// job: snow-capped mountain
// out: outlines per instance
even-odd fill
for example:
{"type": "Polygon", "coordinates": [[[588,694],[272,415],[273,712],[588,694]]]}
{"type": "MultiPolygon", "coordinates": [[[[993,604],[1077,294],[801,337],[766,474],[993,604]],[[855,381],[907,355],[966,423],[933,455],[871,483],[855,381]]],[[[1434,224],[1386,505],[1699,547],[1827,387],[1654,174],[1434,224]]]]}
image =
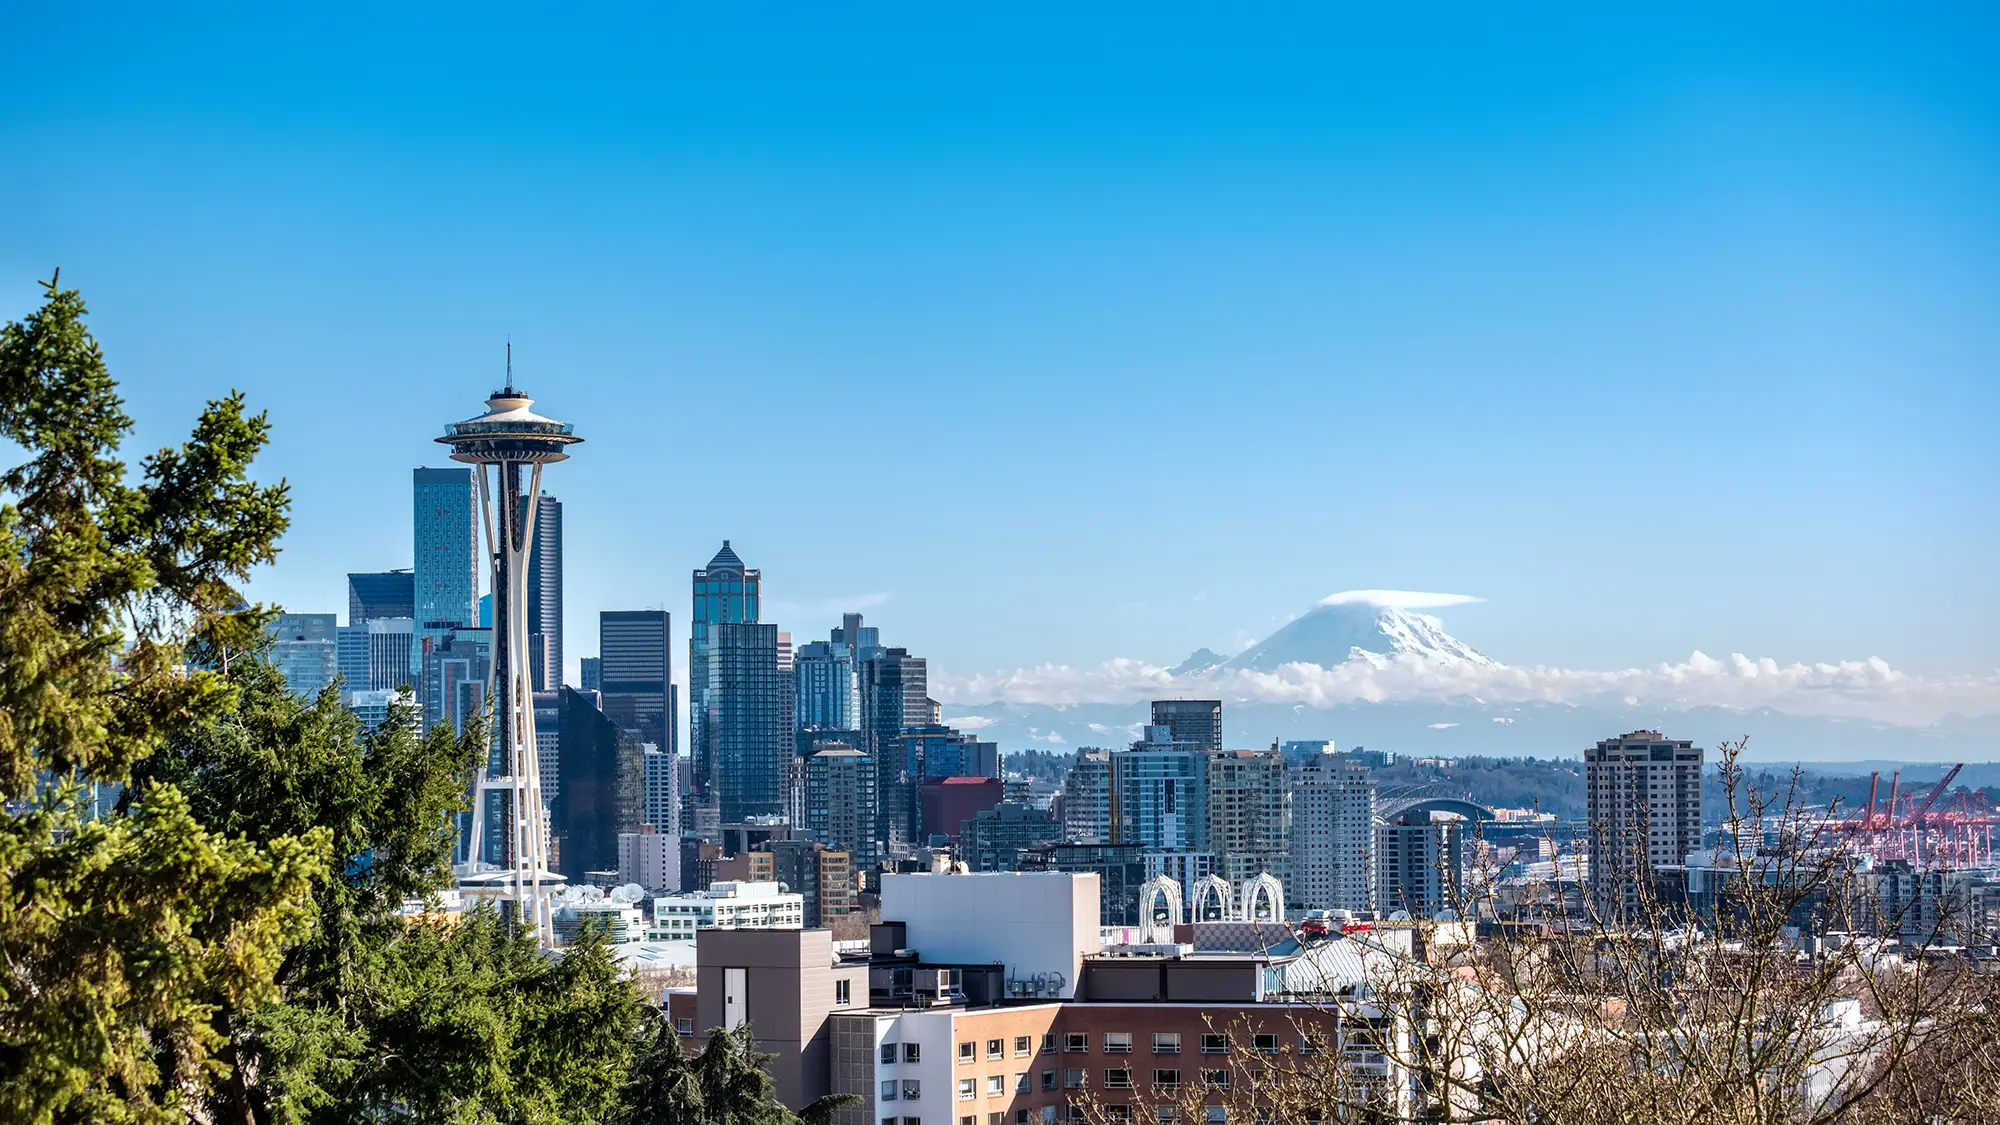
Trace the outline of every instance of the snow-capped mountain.
{"type": "Polygon", "coordinates": [[[1224,668],[1271,672],[1286,664],[1301,663],[1330,667],[1349,661],[1365,661],[1381,668],[1403,656],[1427,662],[1498,666],[1496,662],[1449,634],[1438,618],[1411,610],[1388,596],[1371,597],[1364,591],[1330,596],[1259,643],[1220,666],[1224,668]]]}
{"type": "Polygon", "coordinates": [[[1228,663],[1229,658],[1204,647],[1198,649],[1170,671],[1171,675],[1180,676],[1201,674],[1221,667],[1228,663]]]}

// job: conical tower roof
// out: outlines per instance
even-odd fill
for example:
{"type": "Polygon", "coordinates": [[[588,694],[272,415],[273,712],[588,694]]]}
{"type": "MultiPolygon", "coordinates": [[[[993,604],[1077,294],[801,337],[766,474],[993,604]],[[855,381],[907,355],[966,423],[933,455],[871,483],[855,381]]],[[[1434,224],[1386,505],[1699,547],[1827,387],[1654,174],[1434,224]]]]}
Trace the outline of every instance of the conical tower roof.
{"type": "Polygon", "coordinates": [[[708,569],[731,568],[739,570],[744,569],[745,565],[738,555],[732,549],[728,540],[724,540],[721,548],[712,558],[707,565],[708,569]]]}

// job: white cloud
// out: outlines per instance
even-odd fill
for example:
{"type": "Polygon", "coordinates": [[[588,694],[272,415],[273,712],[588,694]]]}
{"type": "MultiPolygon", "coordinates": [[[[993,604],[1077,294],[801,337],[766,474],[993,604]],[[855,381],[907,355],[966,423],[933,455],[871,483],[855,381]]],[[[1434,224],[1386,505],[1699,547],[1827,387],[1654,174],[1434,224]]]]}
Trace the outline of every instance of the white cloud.
{"type": "Polygon", "coordinates": [[[1481,602],[1481,598],[1472,595],[1396,590],[1349,590],[1326,596],[1317,604],[1323,606],[1348,605],[1353,604],[1410,610],[1441,608],[1481,602]]]}
{"type": "Polygon", "coordinates": [[[1438,722],[1429,724],[1430,729],[1440,730],[1452,728],[1461,725],[1455,722],[1438,722]]]}
{"type": "Polygon", "coordinates": [[[949,718],[949,725],[961,731],[969,732],[997,725],[1001,720],[991,717],[976,715],[964,715],[949,718]]]}
{"type": "Polygon", "coordinates": [[[1397,657],[1374,662],[1350,661],[1331,667],[1290,663],[1268,672],[1234,670],[1205,676],[1175,677],[1161,666],[1122,657],[1087,669],[1055,663],[995,674],[955,677],[934,668],[930,683],[937,698],[971,704],[998,702],[1062,705],[1137,702],[1181,692],[1205,694],[1239,702],[1287,703],[1320,708],[1363,702],[1581,703],[1593,700],[1621,700],[1684,707],[1715,706],[1744,710],[1765,707],[1790,714],[1857,718],[1905,724],[1927,724],[1948,714],[1979,715],[2000,713],[2000,670],[1982,675],[1919,677],[1898,671],[1879,658],[1789,665],[1735,654],[1721,660],[1696,651],[1684,662],[1608,670],[1491,665],[1397,657]]]}

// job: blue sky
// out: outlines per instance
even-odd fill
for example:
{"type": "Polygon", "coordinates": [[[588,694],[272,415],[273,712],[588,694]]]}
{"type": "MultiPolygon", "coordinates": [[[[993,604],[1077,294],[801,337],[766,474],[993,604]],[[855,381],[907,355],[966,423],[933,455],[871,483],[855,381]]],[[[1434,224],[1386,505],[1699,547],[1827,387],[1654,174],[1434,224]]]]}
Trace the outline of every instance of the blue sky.
{"type": "Polygon", "coordinates": [[[264,471],[292,482],[296,519],[282,561],[255,589],[298,610],[343,608],[343,573],[409,563],[409,468],[441,460],[430,439],[498,383],[504,340],[513,339],[518,381],[589,440],[549,481],[569,520],[570,653],[593,652],[595,609],[687,605],[688,574],[726,536],[764,575],[779,624],[815,636],[858,600],[890,636],[959,674],[1125,656],[1171,664],[1196,646],[1240,647],[1337,589],[1456,591],[1485,599],[1444,613],[1454,633],[1502,661],[1607,669],[1735,652],[1787,662],[1879,658],[1920,676],[2000,668],[2000,205],[2000,17],[1986,5],[1466,9],[1392,19],[1324,7],[917,5],[574,9],[254,6],[199,17],[149,6],[10,5],[0,55],[0,316],[24,314],[52,265],[82,289],[150,447],[183,431],[204,398],[239,386],[277,423],[264,471]]]}

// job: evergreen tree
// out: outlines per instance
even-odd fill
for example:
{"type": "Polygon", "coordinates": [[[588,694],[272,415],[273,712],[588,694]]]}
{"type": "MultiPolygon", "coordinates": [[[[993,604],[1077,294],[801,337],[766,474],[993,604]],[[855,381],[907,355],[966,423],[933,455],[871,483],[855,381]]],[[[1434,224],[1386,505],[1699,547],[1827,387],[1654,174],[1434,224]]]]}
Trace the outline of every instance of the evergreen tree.
{"type": "Polygon", "coordinates": [[[269,614],[244,604],[237,587],[254,565],[271,561],[286,520],[286,488],[249,481],[247,467],[267,438],[268,422],[235,395],[208,403],[188,444],[148,456],[135,483],[115,454],[132,425],[84,319],[83,299],[50,280],[43,305],[24,321],[0,327],[0,431],[27,459],[0,475],[0,800],[0,962],[0,1121],[173,1121],[221,1072],[214,1012],[269,997],[278,960],[309,919],[311,882],[326,870],[330,841],[325,831],[270,836],[261,846],[206,828],[174,785],[146,783],[131,789],[125,817],[93,818],[96,787],[121,784],[166,738],[214,720],[230,709],[233,694],[221,674],[186,662],[191,648],[218,657],[253,644],[269,614]]]}

